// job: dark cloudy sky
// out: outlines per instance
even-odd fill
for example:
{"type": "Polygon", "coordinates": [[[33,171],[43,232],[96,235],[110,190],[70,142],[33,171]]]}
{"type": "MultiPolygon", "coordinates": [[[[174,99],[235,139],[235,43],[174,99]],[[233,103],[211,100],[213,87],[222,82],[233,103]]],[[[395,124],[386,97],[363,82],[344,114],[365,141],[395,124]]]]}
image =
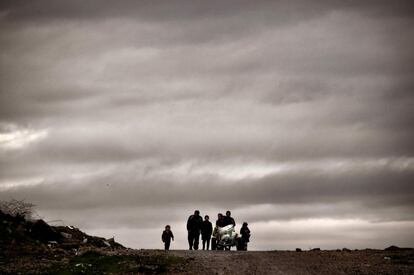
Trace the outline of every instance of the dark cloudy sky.
{"type": "Polygon", "coordinates": [[[122,243],[134,248],[161,248],[160,234],[165,224],[171,224],[176,236],[175,248],[186,248],[185,221],[195,208],[215,219],[216,213],[231,209],[238,225],[247,220],[252,232],[251,249],[338,248],[383,248],[389,245],[414,246],[414,37],[414,4],[410,1],[250,1],[83,1],[4,1],[0,1],[0,199],[25,199],[36,204],[38,214],[46,220],[63,220],[90,233],[115,238],[122,243]]]}

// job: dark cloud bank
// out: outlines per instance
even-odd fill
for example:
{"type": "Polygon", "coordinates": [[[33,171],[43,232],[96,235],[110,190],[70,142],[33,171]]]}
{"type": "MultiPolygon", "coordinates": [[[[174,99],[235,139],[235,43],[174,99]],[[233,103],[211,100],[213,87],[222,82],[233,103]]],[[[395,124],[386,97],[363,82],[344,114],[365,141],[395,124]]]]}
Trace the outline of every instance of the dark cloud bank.
{"type": "Polygon", "coordinates": [[[412,31],[414,24],[414,5],[408,1],[41,1],[1,1],[0,6],[0,194],[0,199],[24,198],[37,204],[39,214],[49,220],[61,219],[97,234],[112,236],[133,247],[158,247],[159,232],[166,223],[171,223],[178,237],[175,247],[186,248],[184,221],[196,207],[211,216],[231,208],[237,222],[248,221],[253,232],[251,247],[255,249],[291,249],[297,247],[383,247],[390,244],[413,246],[414,214],[414,130],[411,125],[414,120],[414,42],[412,31]]]}

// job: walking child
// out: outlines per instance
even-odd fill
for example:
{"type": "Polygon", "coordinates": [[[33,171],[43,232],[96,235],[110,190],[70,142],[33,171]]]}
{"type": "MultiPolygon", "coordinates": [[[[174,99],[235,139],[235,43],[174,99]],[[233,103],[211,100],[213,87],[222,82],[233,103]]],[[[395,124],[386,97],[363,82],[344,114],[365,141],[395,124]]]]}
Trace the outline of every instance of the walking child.
{"type": "Polygon", "coordinates": [[[170,244],[172,239],[173,242],[174,240],[174,236],[171,230],[171,229],[170,225],[166,225],[165,228],[165,229],[162,234],[162,241],[164,242],[165,250],[169,250],[170,244]]]}

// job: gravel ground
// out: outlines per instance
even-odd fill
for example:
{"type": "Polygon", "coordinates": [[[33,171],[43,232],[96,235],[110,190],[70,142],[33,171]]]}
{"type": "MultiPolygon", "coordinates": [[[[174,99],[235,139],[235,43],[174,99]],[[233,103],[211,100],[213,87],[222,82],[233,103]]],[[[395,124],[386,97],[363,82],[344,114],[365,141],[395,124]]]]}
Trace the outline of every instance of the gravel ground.
{"type": "Polygon", "coordinates": [[[190,259],[187,265],[181,274],[289,274],[400,274],[414,274],[414,250],[389,252],[380,250],[340,251],[306,251],[302,252],[284,251],[271,251],[267,252],[259,251],[240,252],[234,251],[180,251],[176,251],[162,252],[160,253],[168,253],[190,259]]]}
{"type": "Polygon", "coordinates": [[[339,251],[305,251],[301,252],[289,251],[199,251],[173,250],[169,251],[157,250],[138,250],[130,249],[112,250],[98,249],[99,254],[89,258],[88,262],[81,256],[69,255],[66,251],[55,250],[43,255],[22,255],[14,257],[9,257],[0,261],[0,274],[134,274],[194,274],[198,275],[209,274],[326,274],[332,275],[337,274],[414,274],[414,250],[385,251],[381,250],[339,251]],[[103,269],[103,265],[107,264],[110,260],[114,265],[103,269]]]}

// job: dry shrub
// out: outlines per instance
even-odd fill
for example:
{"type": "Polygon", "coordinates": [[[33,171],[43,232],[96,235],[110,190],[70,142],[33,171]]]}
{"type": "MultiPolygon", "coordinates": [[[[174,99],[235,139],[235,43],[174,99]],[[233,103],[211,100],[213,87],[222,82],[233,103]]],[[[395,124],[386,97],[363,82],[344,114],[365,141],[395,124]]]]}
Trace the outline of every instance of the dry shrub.
{"type": "Polygon", "coordinates": [[[26,219],[31,219],[33,214],[33,209],[35,205],[31,203],[20,200],[13,199],[9,201],[0,201],[0,209],[3,213],[8,214],[15,217],[18,216],[22,217],[26,219]]]}

